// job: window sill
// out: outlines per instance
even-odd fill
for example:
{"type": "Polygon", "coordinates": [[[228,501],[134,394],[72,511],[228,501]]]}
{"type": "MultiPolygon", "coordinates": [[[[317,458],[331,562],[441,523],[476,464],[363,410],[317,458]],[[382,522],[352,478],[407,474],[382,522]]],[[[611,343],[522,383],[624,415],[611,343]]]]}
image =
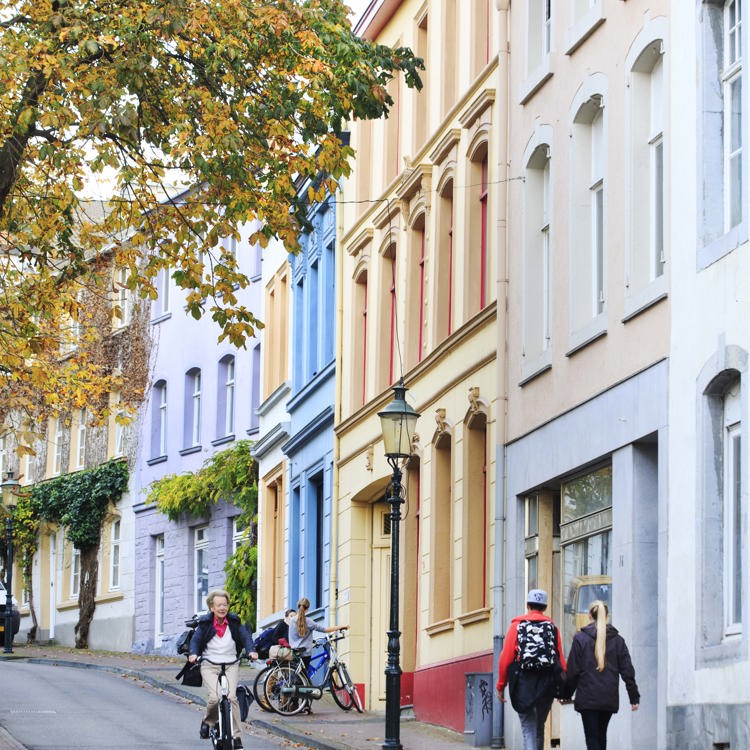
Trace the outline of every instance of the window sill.
{"type": "Polygon", "coordinates": [[[148,466],[158,465],[156,464],[162,463],[168,460],[168,455],[160,455],[162,456],[155,457],[147,460],[146,462],[148,466]]]}
{"type": "Polygon", "coordinates": [[[179,451],[179,456],[184,456],[200,452],[202,449],[202,445],[198,445],[192,446],[179,451]]]}
{"type": "Polygon", "coordinates": [[[518,384],[521,388],[552,368],[551,351],[548,349],[535,357],[527,359],[525,357],[522,366],[521,379],[518,384]]]}
{"type": "Polygon", "coordinates": [[[519,103],[523,105],[527,103],[542,87],[553,75],[551,68],[551,56],[547,53],[535,70],[532,71],[528,77],[521,82],[519,96],[519,103]]]}
{"type": "Polygon", "coordinates": [[[154,318],[150,321],[152,325],[157,325],[168,320],[172,317],[172,312],[166,312],[154,318]]]}
{"type": "Polygon", "coordinates": [[[459,623],[463,626],[471,625],[471,624],[488,621],[491,616],[491,608],[482,608],[465,613],[457,618],[459,623]]]}
{"type": "Polygon", "coordinates": [[[565,54],[570,55],[580,46],[586,41],[586,40],[605,20],[602,0],[597,0],[596,4],[580,17],[568,30],[566,34],[565,45],[565,54]]]}
{"type": "Polygon", "coordinates": [[[668,296],[668,288],[665,274],[653,281],[647,286],[637,292],[626,294],[624,302],[625,313],[621,322],[626,323],[652,307],[668,296]]]}
{"type": "Polygon", "coordinates": [[[427,626],[425,629],[427,635],[431,637],[441,633],[454,630],[455,624],[455,620],[453,618],[442,620],[427,626]]]}
{"type": "Polygon", "coordinates": [[[587,325],[581,329],[569,334],[569,347],[566,356],[570,357],[576,353],[607,334],[606,323],[606,313],[601,313],[587,325]]]}
{"type": "Polygon", "coordinates": [[[214,439],[216,440],[211,441],[211,445],[215,447],[229,443],[235,441],[235,435],[231,434],[220,438],[214,439]]]}
{"type": "Polygon", "coordinates": [[[748,240],[748,226],[747,221],[742,221],[741,223],[724,234],[710,242],[699,248],[697,254],[697,269],[702,270],[716,262],[734,250],[748,240]]]}

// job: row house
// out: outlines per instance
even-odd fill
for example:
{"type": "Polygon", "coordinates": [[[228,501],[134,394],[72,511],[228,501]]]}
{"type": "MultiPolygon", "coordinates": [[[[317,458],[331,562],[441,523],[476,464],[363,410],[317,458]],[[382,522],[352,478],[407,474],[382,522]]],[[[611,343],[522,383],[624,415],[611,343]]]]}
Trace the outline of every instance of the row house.
{"type": "MultiPolygon", "coordinates": [[[[670,39],[668,2],[594,0],[586,2],[520,4],[510,12],[509,37],[512,52],[508,75],[508,222],[504,251],[508,272],[508,325],[498,341],[498,351],[507,350],[505,442],[498,444],[498,462],[506,479],[497,494],[503,520],[496,529],[498,547],[505,540],[505,555],[497,562],[505,589],[494,613],[494,632],[503,635],[512,617],[525,609],[525,591],[536,586],[550,591],[551,614],[561,626],[566,651],[577,628],[585,624],[588,604],[598,598],[609,602],[612,621],[629,644],[642,694],[640,712],[621,711],[613,719],[609,737],[612,748],[657,747],[663,742],[668,630],[663,617],[667,582],[667,475],[671,257],[668,174],[671,162],[668,83],[670,39]]],[[[552,746],[583,746],[581,720],[570,707],[554,706],[546,734],[552,746]]],[[[504,727],[495,727],[509,745],[521,742],[520,725],[506,711],[504,727]]]]}
{"type": "MultiPolygon", "coordinates": [[[[207,518],[184,517],[174,523],[147,501],[151,483],[165,476],[198,471],[213,454],[228,448],[240,440],[255,440],[259,429],[258,407],[260,400],[260,337],[247,340],[245,348],[238,348],[226,341],[218,343],[218,328],[208,315],[196,321],[185,308],[183,291],[177,288],[166,269],[157,277],[157,297],[151,305],[151,346],[149,387],[137,420],[137,447],[132,479],[135,522],[134,569],[137,582],[132,647],[133,651],[173,653],[175,640],[184,628],[184,621],[195,613],[206,609],[206,593],[225,584],[225,564],[243,538],[244,529],[238,525],[239,509],[222,500],[217,503],[207,518]]],[[[261,318],[262,290],[261,247],[249,244],[252,226],[242,226],[239,238],[224,238],[214,253],[232,255],[251,283],[236,293],[242,304],[261,318]]]]}
{"type": "Polygon", "coordinates": [[[498,304],[498,278],[506,271],[498,262],[498,228],[505,224],[503,132],[507,115],[499,75],[498,52],[506,47],[493,2],[407,1],[371,3],[356,29],[365,38],[392,46],[407,45],[425,60],[423,91],[410,90],[397,78],[388,85],[394,104],[386,120],[351,123],[351,143],[358,157],[341,195],[339,358],[337,362],[336,491],[334,497],[335,619],[351,624],[351,670],[366,684],[366,705],[372,710],[384,709],[389,592],[390,537],[389,506],[382,502],[391,471],[385,460],[377,414],[392,398],[391,386],[403,376],[415,409],[422,414],[412,456],[405,466],[401,561],[402,707],[410,706],[418,718],[463,731],[465,672],[493,670],[492,609],[496,472],[495,451],[504,408],[498,397],[498,335],[504,328],[504,311],[498,304]]]}

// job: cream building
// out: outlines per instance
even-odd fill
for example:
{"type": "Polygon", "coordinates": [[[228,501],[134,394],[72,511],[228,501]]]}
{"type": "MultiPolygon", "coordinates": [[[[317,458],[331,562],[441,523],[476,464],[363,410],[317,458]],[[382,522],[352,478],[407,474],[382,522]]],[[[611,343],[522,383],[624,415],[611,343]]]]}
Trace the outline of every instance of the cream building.
{"type": "MultiPolygon", "coordinates": [[[[508,233],[507,424],[497,472],[508,477],[499,497],[505,524],[496,528],[496,544],[506,541],[497,563],[506,592],[495,613],[495,631],[504,634],[512,617],[524,611],[526,590],[538,586],[551,592],[551,614],[562,628],[566,651],[576,629],[585,623],[589,599],[603,598],[609,602],[612,621],[629,645],[642,695],[639,713],[632,714],[623,689],[620,710],[610,725],[609,746],[615,750],[664,747],[668,624],[661,614],[666,601],[667,543],[667,426],[671,256],[668,202],[671,159],[669,117],[669,3],[650,0],[570,2],[531,2],[512,5],[510,32],[508,233]]],[[[583,747],[581,721],[571,707],[555,706],[547,730],[552,746],[583,747]]],[[[520,743],[520,724],[509,708],[501,731],[509,748],[520,743]]]]}
{"type": "Polygon", "coordinates": [[[492,672],[492,608],[496,474],[494,447],[501,440],[503,403],[498,399],[497,341],[505,325],[503,307],[498,305],[498,278],[504,274],[498,245],[505,219],[505,97],[499,72],[499,51],[506,48],[501,15],[490,0],[405,1],[371,3],[357,29],[364,37],[393,46],[407,45],[425,60],[424,89],[418,93],[396,78],[388,88],[394,104],[387,120],[352,123],[352,144],[358,156],[338,206],[341,225],[340,321],[336,445],[337,484],[334,490],[334,582],[336,618],[352,625],[350,662],[355,681],[363,683],[367,707],[376,710],[384,708],[390,557],[389,506],[382,502],[391,472],[385,460],[377,414],[394,396],[390,387],[403,376],[412,405],[421,413],[413,453],[405,468],[405,502],[402,508],[400,559],[402,706],[411,705],[417,718],[464,731],[465,672],[492,672]]]}

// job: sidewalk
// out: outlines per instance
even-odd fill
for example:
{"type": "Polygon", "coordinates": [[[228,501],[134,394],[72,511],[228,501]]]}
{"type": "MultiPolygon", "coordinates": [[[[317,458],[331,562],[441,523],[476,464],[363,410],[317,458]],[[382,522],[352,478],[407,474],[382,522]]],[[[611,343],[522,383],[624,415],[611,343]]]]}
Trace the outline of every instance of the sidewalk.
{"type": "MultiPolygon", "coordinates": [[[[323,699],[313,702],[311,715],[285,717],[263,711],[255,703],[251,706],[247,722],[290,740],[304,747],[328,750],[379,750],[384,740],[384,714],[380,711],[359,714],[354,710],[345,713],[335,705],[328,694],[323,699]]],[[[14,654],[0,654],[0,665],[4,659],[20,659],[75,667],[99,669],[127,675],[205,706],[205,689],[182,686],[174,677],[184,662],[183,658],[84,650],[58,646],[14,645],[14,654]]],[[[404,750],[454,750],[471,747],[462,734],[411,719],[403,718],[400,725],[400,739],[404,750]]],[[[255,668],[242,664],[239,681],[252,685],[255,675],[255,668]]]]}

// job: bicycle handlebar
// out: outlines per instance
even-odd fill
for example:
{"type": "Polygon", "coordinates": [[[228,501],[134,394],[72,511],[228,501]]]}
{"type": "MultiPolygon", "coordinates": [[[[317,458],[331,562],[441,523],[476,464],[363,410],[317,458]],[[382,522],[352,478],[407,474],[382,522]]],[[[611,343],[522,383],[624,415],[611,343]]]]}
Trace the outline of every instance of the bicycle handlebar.
{"type": "Polygon", "coordinates": [[[200,655],[196,657],[196,663],[201,661],[205,661],[211,664],[218,666],[228,666],[240,662],[244,659],[250,661],[249,657],[242,655],[238,656],[235,660],[228,662],[216,662],[211,660],[204,656],[200,655]]]}

